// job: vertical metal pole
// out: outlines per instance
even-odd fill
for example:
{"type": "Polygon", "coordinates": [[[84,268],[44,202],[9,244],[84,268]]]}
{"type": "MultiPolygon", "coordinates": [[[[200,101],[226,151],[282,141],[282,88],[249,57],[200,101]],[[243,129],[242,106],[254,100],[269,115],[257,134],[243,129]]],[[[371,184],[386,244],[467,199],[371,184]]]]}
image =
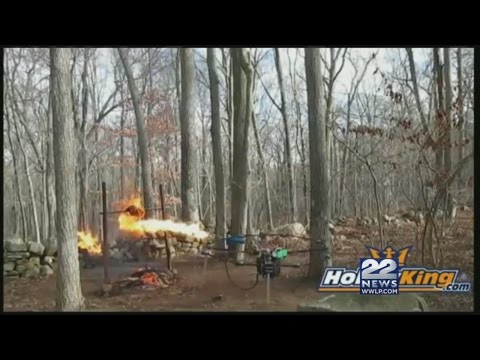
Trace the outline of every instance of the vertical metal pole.
{"type": "MultiPolygon", "coordinates": [[[[170,243],[168,240],[168,236],[166,232],[165,234],[165,240],[164,238],[166,248],[167,266],[168,270],[173,271],[172,262],[170,248],[170,243]]],[[[161,204],[162,218],[164,221],[166,216],[165,213],[164,197],[163,190],[163,185],[161,184],[159,185],[160,197],[161,204]]]]}
{"type": "Polygon", "coordinates": [[[267,273],[266,282],[266,300],[267,306],[270,302],[270,275],[271,274],[267,273]]]}
{"type": "Polygon", "coordinates": [[[102,213],[103,221],[103,248],[102,250],[103,254],[104,276],[104,284],[110,284],[109,269],[108,259],[109,255],[108,238],[107,213],[107,204],[106,199],[107,201],[106,190],[106,183],[102,181],[102,199],[103,215],[102,213]]]}
{"type": "Polygon", "coordinates": [[[161,205],[162,219],[165,219],[165,211],[164,202],[163,187],[161,183],[159,186],[159,189],[160,199],[161,205]]]}

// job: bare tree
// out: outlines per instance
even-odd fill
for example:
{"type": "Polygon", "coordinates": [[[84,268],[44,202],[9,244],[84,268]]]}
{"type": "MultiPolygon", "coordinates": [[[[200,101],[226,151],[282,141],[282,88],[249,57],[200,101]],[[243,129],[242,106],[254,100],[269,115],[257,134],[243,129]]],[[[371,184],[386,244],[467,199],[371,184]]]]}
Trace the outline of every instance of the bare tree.
{"type": "MultiPolygon", "coordinates": [[[[118,50],[120,58],[124,68],[128,83],[135,113],[138,137],[138,144],[141,162],[144,206],[147,210],[153,208],[153,191],[150,172],[151,168],[148,150],[148,142],[144,127],[144,118],[142,109],[140,106],[140,98],[131,67],[128,62],[127,55],[125,49],[119,48],[118,50]]],[[[146,210],[146,217],[150,216],[151,211],[146,210]]]]}
{"type": "Polygon", "coordinates": [[[181,148],[182,158],[181,162],[182,170],[181,187],[182,209],[182,219],[186,221],[199,221],[198,204],[195,189],[195,178],[196,154],[193,147],[194,141],[193,125],[194,121],[194,86],[195,76],[194,53],[193,49],[189,48],[180,48],[181,72],[181,98],[180,115],[181,137],[181,148]]]}
{"type": "Polygon", "coordinates": [[[54,155],[53,142],[53,130],[52,126],[53,120],[52,97],[52,87],[50,86],[48,98],[48,104],[47,119],[48,123],[47,130],[47,156],[46,163],[47,189],[47,202],[49,225],[48,237],[46,243],[47,246],[57,246],[56,233],[56,226],[55,222],[56,206],[55,181],[54,155]]]}
{"type": "Polygon", "coordinates": [[[420,116],[421,121],[424,131],[428,132],[428,127],[427,122],[422,106],[420,99],[419,90],[418,84],[413,53],[412,48],[406,48],[407,53],[408,57],[410,74],[413,87],[413,91],[415,98],[416,105],[420,116]]]}
{"type": "Polygon", "coordinates": [[[325,116],[325,112],[322,104],[323,98],[323,83],[321,65],[320,52],[318,48],[305,48],[305,66],[308,106],[309,132],[310,162],[311,211],[311,247],[309,271],[309,276],[318,277],[323,273],[324,269],[332,264],[332,255],[328,213],[329,213],[329,206],[328,189],[329,185],[327,175],[327,158],[325,116]]]}
{"type": "Polygon", "coordinates": [[[224,173],[222,155],[221,130],[220,109],[219,79],[218,76],[216,56],[216,52],[214,48],[207,48],[207,59],[209,75],[210,85],[211,113],[212,121],[211,125],[212,147],[213,160],[214,164],[215,184],[215,190],[216,196],[215,200],[216,210],[216,234],[219,238],[217,246],[222,247],[226,231],[225,208],[225,196],[224,173]]]}
{"type": "MultiPolygon", "coordinates": [[[[458,116],[458,130],[457,135],[458,153],[457,157],[459,162],[463,158],[464,154],[463,138],[464,126],[464,98],[463,73],[462,52],[462,48],[458,47],[456,55],[457,59],[457,81],[458,93],[456,101],[457,112],[458,116]]],[[[458,176],[458,183],[460,188],[463,178],[463,174],[461,169],[458,176]]]]}
{"type": "Polygon", "coordinates": [[[72,111],[71,82],[69,67],[71,57],[69,49],[50,48],[51,66],[52,105],[53,115],[53,139],[55,170],[55,178],[57,210],[56,229],[58,240],[58,264],[57,287],[57,298],[56,305],[58,310],[65,311],[77,311],[83,308],[83,298],[81,289],[77,242],[76,192],[75,171],[76,157],[75,144],[74,123],[72,111]]]}
{"type": "MultiPolygon", "coordinates": [[[[363,69],[357,79],[358,69],[351,59],[350,60],[354,68],[355,74],[352,80],[351,86],[349,92],[347,96],[347,107],[345,136],[348,144],[349,137],[350,133],[350,128],[352,116],[352,106],[357,95],[359,87],[365,75],[369,65],[375,58],[375,54],[365,62],[363,69]]],[[[344,147],[342,157],[341,169],[340,190],[339,199],[340,205],[340,213],[343,213],[344,198],[346,167],[348,156],[347,147],[344,147]]],[[[357,212],[357,208],[355,205],[355,212],[357,212]]],[[[355,195],[358,192],[354,191],[355,195]]]]}
{"type": "Polygon", "coordinates": [[[252,123],[255,140],[262,170],[262,176],[265,193],[265,203],[267,215],[267,230],[273,230],[273,221],[271,200],[270,191],[270,186],[269,186],[267,170],[265,160],[262,149],[258,132],[255,113],[253,111],[252,116],[252,123]]]}
{"type": "MultiPolygon", "coordinates": [[[[245,234],[246,230],[247,214],[248,180],[248,145],[249,125],[251,121],[253,78],[253,71],[248,51],[243,48],[231,48],[231,57],[233,69],[233,106],[234,114],[233,118],[234,128],[233,167],[232,186],[231,231],[233,235],[245,234]]],[[[237,246],[237,261],[242,263],[244,246],[237,246]]]]}
{"type": "Polygon", "coordinates": [[[22,225],[22,238],[25,242],[27,234],[26,217],[24,208],[23,203],[23,199],[20,186],[19,175],[19,171],[17,161],[16,152],[13,143],[11,133],[11,122],[9,113],[7,105],[5,107],[5,111],[4,115],[6,120],[6,126],[7,124],[6,130],[13,163],[15,180],[16,184],[15,188],[17,193],[18,205],[20,208],[21,219],[22,225]]]}
{"type": "Polygon", "coordinates": [[[285,150],[287,167],[288,185],[288,194],[289,210],[290,220],[294,223],[297,219],[296,194],[293,168],[292,161],[292,151],[290,141],[289,120],[286,105],[286,100],[284,82],[279,49],[275,47],[275,63],[281,98],[280,111],[282,115],[285,137],[285,150]]]}

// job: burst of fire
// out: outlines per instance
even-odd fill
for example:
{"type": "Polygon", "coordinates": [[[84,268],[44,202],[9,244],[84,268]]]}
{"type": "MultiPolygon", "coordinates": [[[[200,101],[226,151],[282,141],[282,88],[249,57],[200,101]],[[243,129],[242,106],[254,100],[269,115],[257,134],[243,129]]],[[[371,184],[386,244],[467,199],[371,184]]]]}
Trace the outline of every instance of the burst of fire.
{"type": "Polygon", "coordinates": [[[169,219],[165,220],[153,219],[142,219],[145,213],[139,197],[135,199],[131,200],[126,208],[126,212],[121,214],[119,217],[119,229],[131,233],[136,236],[140,237],[149,234],[155,234],[159,232],[169,232],[175,235],[180,235],[186,237],[192,237],[199,240],[206,240],[211,235],[207,232],[202,230],[199,224],[196,223],[188,224],[177,222],[169,219]]]}
{"type": "Polygon", "coordinates": [[[140,279],[143,283],[157,286],[160,285],[160,281],[158,277],[155,273],[147,273],[143,275],[142,275],[140,279]]]}
{"type": "Polygon", "coordinates": [[[78,233],[77,231],[78,237],[78,246],[79,248],[87,250],[89,254],[101,254],[102,252],[101,244],[100,243],[96,236],[92,235],[90,231],[86,231],[86,232],[79,231],[78,233]]]}

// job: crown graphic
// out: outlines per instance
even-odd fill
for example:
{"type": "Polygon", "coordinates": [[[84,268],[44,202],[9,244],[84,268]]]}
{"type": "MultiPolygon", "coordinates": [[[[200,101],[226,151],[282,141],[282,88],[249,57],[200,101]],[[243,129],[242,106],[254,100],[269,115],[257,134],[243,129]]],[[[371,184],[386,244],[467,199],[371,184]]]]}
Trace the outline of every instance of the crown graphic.
{"type": "Polygon", "coordinates": [[[406,259],[410,250],[411,250],[412,246],[409,246],[396,251],[392,246],[387,246],[384,250],[380,250],[374,247],[366,246],[370,254],[373,259],[398,259],[398,265],[401,267],[405,265],[406,259]]]}

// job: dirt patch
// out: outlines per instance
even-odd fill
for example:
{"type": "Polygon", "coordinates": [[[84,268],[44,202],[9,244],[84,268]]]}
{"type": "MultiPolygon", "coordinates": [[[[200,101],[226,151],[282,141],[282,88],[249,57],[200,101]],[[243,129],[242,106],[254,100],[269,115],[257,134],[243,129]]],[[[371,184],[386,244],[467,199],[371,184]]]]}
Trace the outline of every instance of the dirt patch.
{"type": "MultiPolygon", "coordinates": [[[[271,282],[270,305],[266,304],[265,279],[260,279],[258,285],[250,291],[241,290],[230,281],[226,274],[224,263],[217,260],[209,260],[207,274],[203,274],[203,258],[196,256],[185,256],[174,260],[174,267],[178,272],[175,285],[162,289],[155,288],[149,289],[133,288],[119,294],[106,297],[99,295],[103,280],[103,268],[98,266],[93,269],[82,269],[81,274],[82,289],[87,311],[296,311],[299,303],[318,300],[326,295],[316,292],[319,279],[315,281],[308,280],[304,277],[308,262],[308,253],[289,256],[286,262],[305,264],[301,269],[282,268],[281,276],[271,282]]],[[[55,274],[50,277],[33,280],[25,279],[8,280],[4,278],[4,311],[55,311],[55,274]]],[[[459,268],[469,282],[473,282],[473,214],[469,212],[459,212],[455,225],[447,229],[443,245],[444,259],[443,268],[459,268]]],[[[335,249],[333,261],[336,266],[357,267],[359,258],[366,255],[365,245],[379,245],[375,226],[359,227],[352,222],[338,229],[338,233],[346,236],[342,249],[335,249]]],[[[432,311],[473,311],[473,292],[466,294],[429,294],[423,295],[432,311]]],[[[389,244],[395,247],[414,245],[413,251],[407,262],[412,265],[421,263],[421,254],[415,243],[415,233],[421,229],[415,229],[415,224],[406,224],[400,227],[389,226],[386,231],[389,244]]],[[[165,260],[161,259],[156,262],[112,264],[110,272],[112,281],[123,279],[142,266],[165,267],[165,260]]],[[[256,280],[256,268],[252,266],[238,267],[232,264],[228,266],[230,276],[237,286],[250,287],[256,280]]]]}
{"type": "MultiPolygon", "coordinates": [[[[86,310],[95,311],[250,311],[261,310],[284,311],[295,311],[298,303],[307,299],[315,300],[322,296],[315,291],[315,282],[305,280],[300,269],[282,269],[282,276],[271,281],[270,305],[266,306],[266,286],[264,279],[259,279],[258,285],[250,291],[245,291],[238,288],[227,278],[223,262],[209,260],[206,277],[203,273],[203,260],[196,256],[175,261],[175,267],[178,273],[175,285],[164,289],[154,289],[132,288],[124,291],[120,294],[109,296],[100,296],[103,279],[103,268],[81,270],[82,291],[85,298],[86,310]]],[[[33,280],[24,279],[6,280],[4,287],[4,311],[55,311],[55,275],[48,278],[33,280]]],[[[256,277],[256,267],[237,267],[232,264],[229,267],[229,274],[237,286],[246,287],[254,284],[256,277]]],[[[141,266],[140,264],[124,264],[111,267],[112,282],[124,278],[141,266]]],[[[155,266],[150,262],[148,266],[155,266]]]]}

